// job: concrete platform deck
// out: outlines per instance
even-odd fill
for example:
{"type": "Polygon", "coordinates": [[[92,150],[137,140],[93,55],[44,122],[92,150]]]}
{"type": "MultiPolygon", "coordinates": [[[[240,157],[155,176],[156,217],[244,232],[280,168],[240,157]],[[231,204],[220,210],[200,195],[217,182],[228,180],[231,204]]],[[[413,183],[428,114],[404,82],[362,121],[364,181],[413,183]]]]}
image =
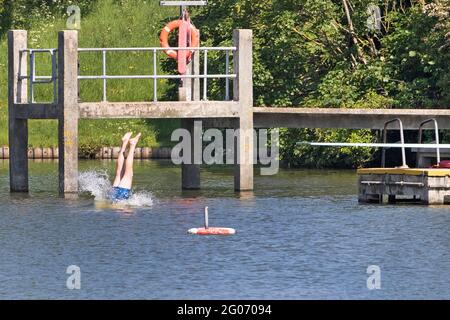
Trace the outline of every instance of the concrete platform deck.
{"type": "MultiPolygon", "coordinates": [[[[294,107],[284,108],[262,107],[252,107],[255,128],[335,128],[368,129],[382,129],[385,122],[394,118],[398,118],[402,120],[405,129],[412,129],[417,130],[420,123],[426,119],[433,118],[437,120],[440,129],[450,129],[450,109],[352,109],[330,108],[308,108],[294,107]]],[[[169,102],[160,101],[156,102],[79,102],[79,118],[171,118],[206,119],[205,127],[212,127],[223,128],[235,126],[234,119],[239,118],[240,114],[239,103],[235,101],[179,101],[169,102]]],[[[20,119],[58,119],[58,109],[56,105],[51,103],[30,104],[24,103],[14,103],[14,117],[20,119]]]]}
{"type": "MultiPolygon", "coordinates": [[[[300,106],[296,107],[252,107],[255,128],[336,128],[359,129],[383,129],[385,122],[397,118],[401,119],[405,130],[417,130],[421,122],[428,119],[433,118],[437,121],[440,129],[450,129],[450,109],[359,109],[337,108],[304,108],[300,106]]],[[[233,119],[227,118],[218,119],[210,118],[205,120],[205,127],[230,128],[234,125],[233,119]]],[[[431,126],[425,126],[425,128],[431,128],[431,126]]]]}
{"type": "Polygon", "coordinates": [[[177,101],[175,102],[102,102],[79,103],[80,118],[171,118],[235,118],[239,117],[239,103],[235,101],[177,101]]]}
{"type": "Polygon", "coordinates": [[[382,129],[385,122],[397,118],[401,119],[405,130],[410,129],[417,130],[420,123],[425,120],[432,118],[436,119],[440,129],[450,129],[450,109],[359,109],[337,108],[311,108],[293,107],[285,108],[263,107],[253,107],[254,119],[254,126],[261,128],[286,127],[289,128],[338,128],[361,129],[382,129]]]}

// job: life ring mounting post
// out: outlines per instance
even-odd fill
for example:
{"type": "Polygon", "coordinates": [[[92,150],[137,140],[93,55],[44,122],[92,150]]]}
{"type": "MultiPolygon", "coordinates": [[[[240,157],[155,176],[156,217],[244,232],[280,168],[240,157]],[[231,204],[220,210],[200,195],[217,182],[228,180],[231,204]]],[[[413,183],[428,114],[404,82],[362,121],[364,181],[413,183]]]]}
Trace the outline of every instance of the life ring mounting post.
{"type": "MultiPolygon", "coordinates": [[[[180,6],[180,19],[169,22],[162,30],[160,34],[160,46],[163,48],[169,48],[170,46],[168,42],[169,35],[173,30],[177,29],[179,30],[178,43],[178,48],[191,47],[195,48],[199,46],[199,32],[191,22],[189,17],[188,6],[202,6],[207,5],[207,1],[160,1],[161,6],[180,6]]],[[[175,50],[169,49],[164,51],[169,57],[177,60],[178,64],[178,72],[181,74],[185,74],[187,70],[187,64],[191,61],[194,50],[175,50]]]]}

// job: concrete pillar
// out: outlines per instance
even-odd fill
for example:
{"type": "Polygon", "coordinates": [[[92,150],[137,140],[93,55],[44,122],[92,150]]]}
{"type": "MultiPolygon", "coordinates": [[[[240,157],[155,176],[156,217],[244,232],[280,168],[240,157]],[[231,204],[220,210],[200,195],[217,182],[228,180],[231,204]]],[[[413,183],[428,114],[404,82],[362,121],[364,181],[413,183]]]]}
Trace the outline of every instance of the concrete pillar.
{"type": "Polygon", "coordinates": [[[235,152],[235,165],[234,182],[235,190],[239,191],[249,190],[253,190],[253,108],[252,57],[252,30],[233,30],[233,44],[237,49],[234,55],[234,72],[237,76],[234,82],[233,92],[235,101],[239,101],[240,109],[239,117],[237,125],[239,132],[236,143],[235,152]]]}
{"type": "Polygon", "coordinates": [[[444,203],[444,195],[439,192],[439,190],[430,190],[427,188],[425,188],[424,193],[424,197],[422,202],[425,204],[432,205],[443,205],[444,203]]]}
{"type": "Polygon", "coordinates": [[[58,32],[58,108],[59,112],[58,127],[59,163],[59,188],[60,194],[69,195],[78,193],[78,120],[79,116],[78,95],[78,70],[77,66],[78,54],[78,37],[76,30],[66,30],[58,32]]]}
{"type": "Polygon", "coordinates": [[[446,201],[446,196],[448,197],[450,195],[449,188],[449,184],[448,177],[435,177],[427,176],[424,182],[425,186],[422,188],[423,192],[422,202],[429,205],[443,205],[446,201]]]}
{"type": "Polygon", "coordinates": [[[9,124],[9,137],[10,159],[9,163],[10,177],[10,192],[28,192],[28,126],[27,119],[16,119],[14,103],[27,103],[27,79],[20,79],[19,75],[23,76],[27,74],[27,53],[20,53],[19,51],[27,48],[27,31],[23,30],[12,30],[8,32],[8,102],[9,124]]]}
{"type": "MultiPolygon", "coordinates": [[[[194,155],[196,151],[194,147],[194,123],[195,119],[181,119],[181,127],[189,131],[191,135],[191,164],[182,164],[182,189],[189,189],[191,190],[200,189],[200,164],[194,164],[194,155]]],[[[182,79],[182,85],[179,89],[179,101],[200,101],[200,79],[182,79]]],[[[199,64],[200,60],[198,50],[194,55],[193,59],[188,68],[187,74],[199,74],[200,72],[199,64]]]]}
{"type": "Polygon", "coordinates": [[[200,164],[194,164],[194,157],[195,153],[194,144],[194,119],[182,119],[181,124],[182,128],[187,129],[191,134],[191,164],[182,164],[182,189],[186,189],[191,190],[200,189],[200,164]]]}

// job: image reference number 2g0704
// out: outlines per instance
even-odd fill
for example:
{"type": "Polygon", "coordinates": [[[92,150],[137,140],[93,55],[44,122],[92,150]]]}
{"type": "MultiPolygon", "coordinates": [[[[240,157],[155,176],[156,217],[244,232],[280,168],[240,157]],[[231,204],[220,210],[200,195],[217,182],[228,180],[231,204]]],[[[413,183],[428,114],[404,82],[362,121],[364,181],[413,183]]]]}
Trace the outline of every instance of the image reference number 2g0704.
{"type": "Polygon", "coordinates": [[[222,305],[222,310],[221,314],[224,315],[254,315],[271,314],[271,305],[253,305],[247,304],[245,305],[222,305]]]}

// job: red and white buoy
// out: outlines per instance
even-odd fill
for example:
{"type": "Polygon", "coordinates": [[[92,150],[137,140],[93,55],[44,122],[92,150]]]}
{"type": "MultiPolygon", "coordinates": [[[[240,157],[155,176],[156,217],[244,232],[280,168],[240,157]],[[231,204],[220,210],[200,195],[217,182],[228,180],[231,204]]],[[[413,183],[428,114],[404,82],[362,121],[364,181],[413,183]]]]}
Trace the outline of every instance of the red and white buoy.
{"type": "Polygon", "coordinates": [[[208,207],[205,207],[205,224],[204,228],[192,228],[188,230],[188,233],[192,234],[203,235],[232,235],[236,233],[235,229],[231,228],[221,227],[209,227],[208,224],[208,207]]]}

